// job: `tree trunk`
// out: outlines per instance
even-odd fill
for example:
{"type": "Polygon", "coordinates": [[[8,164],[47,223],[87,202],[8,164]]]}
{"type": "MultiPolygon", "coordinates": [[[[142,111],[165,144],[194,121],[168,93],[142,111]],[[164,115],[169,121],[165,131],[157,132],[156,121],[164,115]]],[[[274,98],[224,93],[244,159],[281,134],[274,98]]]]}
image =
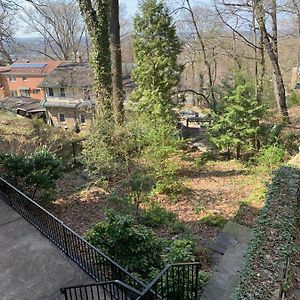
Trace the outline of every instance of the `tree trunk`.
{"type": "MultiPolygon", "coordinates": [[[[275,40],[271,41],[270,36],[267,31],[265,21],[265,14],[263,6],[262,0],[255,0],[254,2],[256,14],[260,31],[263,38],[263,42],[271,62],[273,68],[275,83],[276,84],[275,93],[276,101],[280,111],[282,118],[283,123],[290,123],[287,105],[285,92],[285,88],[280,67],[278,57],[277,51],[276,30],[274,33],[274,29],[278,26],[275,24],[272,25],[275,40]]],[[[273,15],[276,14],[276,1],[274,5],[274,0],[273,0],[272,15],[273,13],[272,20],[274,24],[277,18],[273,15]]]]}
{"type": "Polygon", "coordinates": [[[120,36],[119,13],[119,0],[110,0],[110,42],[111,58],[112,80],[113,99],[114,111],[115,119],[116,123],[121,124],[124,122],[124,95],[122,77],[122,62],[121,47],[120,36]]]}
{"type": "Polygon", "coordinates": [[[90,56],[90,62],[93,68],[94,82],[94,90],[96,98],[96,107],[97,119],[101,121],[111,121],[113,116],[113,110],[111,96],[112,90],[111,67],[111,59],[109,39],[109,0],[95,0],[92,4],[92,0],[79,0],[80,9],[85,21],[90,38],[91,49],[90,56]]]}

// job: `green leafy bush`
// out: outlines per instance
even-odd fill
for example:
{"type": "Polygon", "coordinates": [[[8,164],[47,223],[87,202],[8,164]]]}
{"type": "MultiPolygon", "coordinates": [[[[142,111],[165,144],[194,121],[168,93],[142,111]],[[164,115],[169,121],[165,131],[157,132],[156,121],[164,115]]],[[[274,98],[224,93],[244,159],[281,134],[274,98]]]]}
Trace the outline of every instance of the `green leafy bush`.
{"type": "Polygon", "coordinates": [[[174,222],[174,223],[170,225],[170,230],[172,234],[182,234],[186,232],[187,232],[187,228],[185,224],[179,221],[178,221],[174,222]]]}
{"type": "Polygon", "coordinates": [[[87,240],[111,257],[116,260],[119,264],[127,269],[131,272],[138,274],[142,279],[149,279],[156,271],[162,267],[162,241],[158,239],[152,230],[142,225],[137,225],[134,220],[134,219],[128,216],[123,216],[108,214],[107,220],[94,225],[93,228],[88,231],[85,236],[87,240]]]}
{"type": "Polygon", "coordinates": [[[124,184],[130,189],[130,195],[129,195],[132,201],[136,208],[136,214],[139,215],[139,207],[142,202],[147,202],[148,198],[147,194],[151,191],[155,183],[155,180],[153,176],[145,174],[140,171],[139,172],[135,172],[131,174],[124,184]]]}
{"type": "Polygon", "coordinates": [[[272,146],[267,146],[262,149],[256,158],[257,163],[262,167],[267,169],[268,170],[273,170],[280,165],[283,161],[285,155],[285,151],[283,147],[282,146],[270,145],[272,146]]]}
{"type": "Polygon", "coordinates": [[[134,164],[134,159],[138,153],[138,142],[134,133],[128,126],[112,126],[112,124],[103,122],[95,127],[83,146],[82,159],[90,174],[97,178],[102,177],[108,179],[114,179],[122,174],[124,176],[128,175],[132,169],[134,164]]]}
{"type": "Polygon", "coordinates": [[[157,204],[154,203],[149,206],[151,207],[146,208],[140,218],[141,223],[145,225],[146,226],[154,227],[158,227],[162,225],[168,225],[174,223],[176,220],[176,214],[172,212],[168,211],[157,204]]]}
{"type": "Polygon", "coordinates": [[[179,239],[172,242],[168,250],[167,258],[167,262],[170,263],[177,263],[194,262],[195,260],[194,251],[195,253],[195,245],[191,240],[183,239],[179,239]]]}
{"type": "Polygon", "coordinates": [[[41,197],[48,202],[52,199],[49,194],[55,187],[56,180],[60,178],[62,175],[61,163],[59,159],[46,148],[43,148],[30,155],[22,155],[5,154],[0,157],[0,165],[4,171],[5,177],[15,185],[26,191],[30,192],[32,199],[38,190],[43,190],[45,193],[45,197],[41,197]]]}
{"type": "Polygon", "coordinates": [[[200,222],[203,223],[208,224],[206,225],[213,226],[223,228],[227,222],[227,221],[222,215],[216,214],[212,214],[210,213],[208,214],[202,218],[200,222]]]}

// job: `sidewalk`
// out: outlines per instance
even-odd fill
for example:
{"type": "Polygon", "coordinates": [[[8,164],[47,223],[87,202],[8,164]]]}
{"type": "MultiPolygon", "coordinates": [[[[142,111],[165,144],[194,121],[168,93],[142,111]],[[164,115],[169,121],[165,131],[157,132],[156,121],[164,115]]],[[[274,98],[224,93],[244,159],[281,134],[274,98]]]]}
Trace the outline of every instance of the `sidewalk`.
{"type": "Polygon", "coordinates": [[[72,262],[53,244],[47,239],[34,227],[4,202],[0,199],[0,292],[1,300],[45,300],[64,299],[59,289],[62,287],[85,284],[94,282],[88,275],[72,262]]]}

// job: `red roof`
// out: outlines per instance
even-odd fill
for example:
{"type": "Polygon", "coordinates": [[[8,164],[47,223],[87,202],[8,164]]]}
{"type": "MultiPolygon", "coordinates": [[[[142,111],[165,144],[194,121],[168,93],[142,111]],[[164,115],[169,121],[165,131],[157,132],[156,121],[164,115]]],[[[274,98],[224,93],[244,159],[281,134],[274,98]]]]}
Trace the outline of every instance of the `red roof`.
{"type": "Polygon", "coordinates": [[[49,74],[61,64],[64,62],[60,61],[38,61],[30,62],[28,61],[24,62],[18,61],[9,67],[1,67],[0,69],[0,73],[2,68],[6,68],[6,70],[3,70],[2,73],[14,75],[31,75],[42,76],[47,75],[49,74]],[[18,64],[22,64],[22,67],[18,67],[18,64]],[[28,67],[26,67],[26,64],[28,64],[28,67]],[[37,64],[37,67],[33,66],[37,64]]]}

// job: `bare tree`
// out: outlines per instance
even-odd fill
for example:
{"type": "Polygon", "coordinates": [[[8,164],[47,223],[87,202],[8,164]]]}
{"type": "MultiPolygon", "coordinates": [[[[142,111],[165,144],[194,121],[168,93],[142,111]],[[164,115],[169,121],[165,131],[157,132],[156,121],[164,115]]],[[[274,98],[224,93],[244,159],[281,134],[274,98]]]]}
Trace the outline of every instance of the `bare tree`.
{"type": "Polygon", "coordinates": [[[239,49],[243,43],[253,54],[244,54],[243,58],[249,60],[254,61],[254,73],[255,83],[256,99],[259,104],[262,102],[264,78],[266,72],[265,51],[262,37],[259,33],[259,30],[256,18],[256,14],[254,8],[253,1],[239,2],[228,2],[224,1],[215,1],[215,8],[222,22],[232,31],[234,47],[235,49],[231,55],[234,56],[239,68],[242,69],[242,63],[237,59],[239,51],[236,46],[236,42],[237,40],[239,49]]]}
{"type": "Polygon", "coordinates": [[[10,2],[4,1],[0,1],[0,57],[3,62],[10,64],[14,61],[13,60],[11,56],[10,49],[14,48],[15,41],[13,37],[15,26],[14,16],[15,14],[15,6],[10,2]]]}
{"type": "MultiPolygon", "coordinates": [[[[260,53],[261,74],[264,75],[265,71],[265,66],[264,49],[265,49],[270,60],[274,76],[274,91],[277,104],[282,117],[283,122],[289,122],[289,117],[285,92],[285,88],[283,80],[282,73],[279,62],[278,43],[277,0],[257,0],[231,1],[222,0],[221,3],[224,7],[230,8],[230,11],[237,22],[247,20],[252,23],[252,28],[254,35],[254,40],[250,40],[248,36],[241,33],[237,28],[237,26],[233,26],[231,21],[227,22],[227,26],[233,30],[242,40],[254,49],[255,57],[257,60],[258,56],[258,49],[260,53]],[[258,32],[260,37],[256,37],[258,32]],[[247,14],[251,16],[253,17],[247,17],[247,14]]],[[[256,82],[261,86],[256,90],[260,95],[262,92],[262,83],[263,79],[262,77],[256,82]]],[[[238,27],[243,29],[244,31],[246,27],[238,27]]]]}
{"type": "Polygon", "coordinates": [[[42,54],[51,59],[68,60],[75,60],[78,52],[81,52],[83,46],[85,29],[76,0],[40,0],[34,1],[29,0],[26,2],[30,3],[30,7],[26,6],[22,8],[22,19],[27,24],[27,28],[31,33],[36,33],[43,38],[44,44],[44,48],[34,49],[29,49],[42,54]]]}
{"type": "Polygon", "coordinates": [[[192,76],[195,77],[194,71],[196,64],[199,65],[200,61],[203,61],[205,67],[205,71],[199,73],[199,81],[198,91],[194,91],[196,95],[202,96],[207,103],[213,108],[216,107],[215,83],[217,74],[217,63],[215,51],[217,47],[213,41],[215,41],[213,31],[216,33],[218,25],[211,17],[209,22],[214,22],[215,28],[202,26],[205,22],[204,17],[211,15],[211,11],[202,7],[193,7],[190,0],[184,0],[176,3],[176,12],[181,12],[181,16],[179,22],[179,27],[181,31],[181,38],[183,38],[185,51],[188,55],[189,59],[186,63],[191,65],[192,71],[192,76]],[[203,81],[205,77],[207,80],[203,81]]]}

